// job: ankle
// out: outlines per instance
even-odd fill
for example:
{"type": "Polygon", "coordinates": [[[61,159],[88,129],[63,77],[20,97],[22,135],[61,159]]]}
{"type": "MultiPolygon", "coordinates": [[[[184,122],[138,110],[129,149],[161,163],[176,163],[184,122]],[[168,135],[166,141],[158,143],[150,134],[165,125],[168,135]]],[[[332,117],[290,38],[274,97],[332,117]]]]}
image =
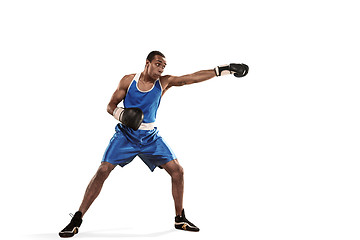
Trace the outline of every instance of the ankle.
{"type": "Polygon", "coordinates": [[[183,212],[184,214],[184,210],[183,207],[180,211],[176,211],[176,217],[182,217],[183,214],[184,216],[183,212]]]}
{"type": "Polygon", "coordinates": [[[83,215],[84,214],[80,211],[77,211],[73,216],[73,218],[77,218],[82,219],[83,215]]]}

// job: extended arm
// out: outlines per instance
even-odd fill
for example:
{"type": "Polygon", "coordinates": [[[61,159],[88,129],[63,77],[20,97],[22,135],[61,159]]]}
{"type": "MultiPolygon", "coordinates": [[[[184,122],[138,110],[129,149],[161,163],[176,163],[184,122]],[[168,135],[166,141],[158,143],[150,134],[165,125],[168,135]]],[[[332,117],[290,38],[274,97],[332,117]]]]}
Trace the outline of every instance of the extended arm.
{"type": "Polygon", "coordinates": [[[182,76],[176,77],[178,76],[170,76],[168,75],[163,77],[163,82],[165,82],[166,89],[167,89],[173,86],[181,86],[200,82],[211,79],[212,78],[216,76],[221,76],[229,74],[234,74],[235,77],[242,77],[246,76],[249,70],[249,67],[245,64],[237,64],[231,63],[233,64],[218,66],[214,69],[207,70],[203,70],[190,74],[189,74],[182,76]]]}
{"type": "Polygon", "coordinates": [[[168,88],[172,86],[182,86],[184,85],[196,83],[211,79],[212,78],[216,76],[214,69],[209,69],[211,70],[202,70],[194,73],[181,76],[177,77],[178,76],[166,76],[163,78],[167,78],[168,86],[168,88]]]}

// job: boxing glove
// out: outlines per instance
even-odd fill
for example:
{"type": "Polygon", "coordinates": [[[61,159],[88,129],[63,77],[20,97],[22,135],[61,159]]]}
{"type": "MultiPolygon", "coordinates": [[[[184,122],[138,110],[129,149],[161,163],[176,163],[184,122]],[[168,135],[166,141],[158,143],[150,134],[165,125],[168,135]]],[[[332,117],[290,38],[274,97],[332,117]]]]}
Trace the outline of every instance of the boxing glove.
{"type": "Polygon", "coordinates": [[[242,77],[246,76],[249,70],[249,67],[245,64],[240,64],[232,63],[228,65],[217,66],[214,70],[215,70],[216,76],[223,76],[228,74],[232,74],[236,77],[242,77]]]}
{"type": "Polygon", "coordinates": [[[118,120],[124,125],[133,129],[134,130],[138,130],[143,120],[144,116],[144,115],[141,109],[139,108],[115,108],[114,113],[113,111],[113,116],[118,120]]]}

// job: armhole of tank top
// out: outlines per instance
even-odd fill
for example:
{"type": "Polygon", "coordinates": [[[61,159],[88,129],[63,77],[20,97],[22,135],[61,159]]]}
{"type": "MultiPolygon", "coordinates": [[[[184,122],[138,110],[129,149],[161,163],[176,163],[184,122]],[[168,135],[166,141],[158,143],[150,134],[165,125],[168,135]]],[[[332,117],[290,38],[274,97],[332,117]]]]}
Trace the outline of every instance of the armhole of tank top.
{"type": "Polygon", "coordinates": [[[163,93],[163,89],[160,78],[156,81],[158,81],[160,86],[161,92],[162,93],[163,93]]]}
{"type": "Polygon", "coordinates": [[[137,82],[139,78],[140,74],[138,72],[134,77],[132,81],[131,81],[129,85],[126,93],[128,93],[129,90],[134,81],[136,82],[136,86],[137,84],[137,82]]]}
{"type": "Polygon", "coordinates": [[[136,73],[133,80],[135,80],[137,83],[141,75],[141,73],[136,73]]]}

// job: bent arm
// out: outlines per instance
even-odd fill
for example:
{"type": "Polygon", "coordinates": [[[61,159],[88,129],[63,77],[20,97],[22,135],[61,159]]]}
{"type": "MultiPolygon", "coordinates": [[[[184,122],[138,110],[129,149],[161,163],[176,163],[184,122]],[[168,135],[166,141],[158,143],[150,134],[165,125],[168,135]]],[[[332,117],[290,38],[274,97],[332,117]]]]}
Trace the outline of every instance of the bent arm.
{"type": "Polygon", "coordinates": [[[107,106],[107,112],[111,115],[113,115],[114,110],[116,109],[118,104],[125,98],[127,90],[129,83],[129,78],[131,81],[131,75],[126,75],[121,79],[117,88],[113,94],[107,106]]]}

